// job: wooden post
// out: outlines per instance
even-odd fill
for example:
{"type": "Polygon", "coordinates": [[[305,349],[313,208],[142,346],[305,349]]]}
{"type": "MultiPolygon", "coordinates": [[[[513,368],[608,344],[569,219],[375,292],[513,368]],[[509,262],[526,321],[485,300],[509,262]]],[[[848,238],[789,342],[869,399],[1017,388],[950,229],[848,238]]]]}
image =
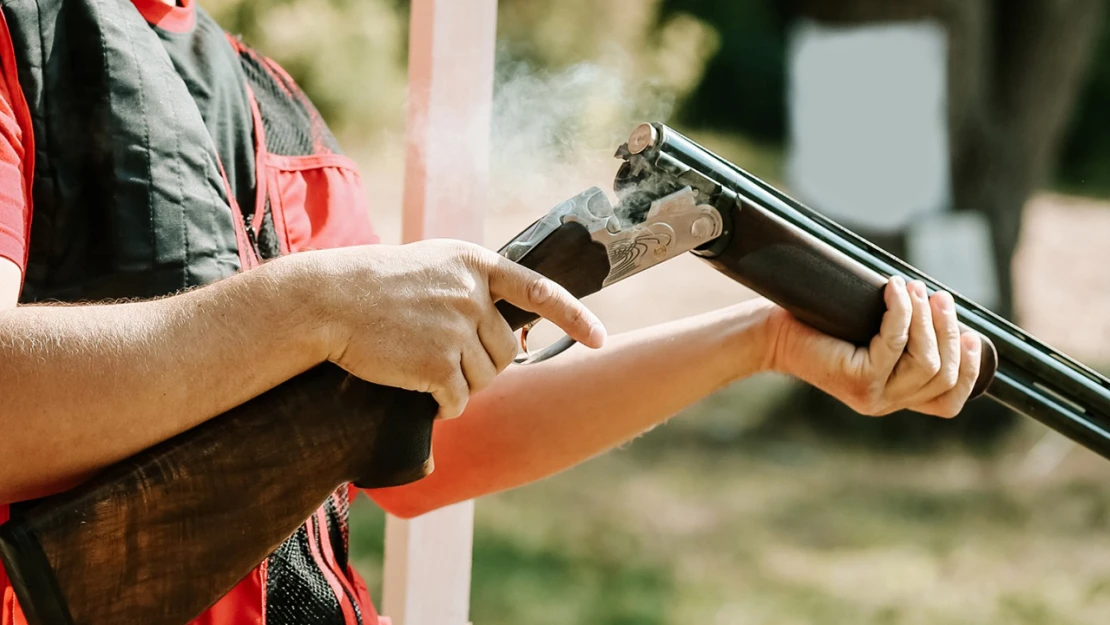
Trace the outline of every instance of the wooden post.
{"type": "MultiPolygon", "coordinates": [[[[452,238],[481,243],[489,169],[489,144],[496,29],[497,0],[413,0],[411,6],[406,159],[402,237],[407,242],[428,238],[452,238]]],[[[464,625],[468,623],[474,504],[470,500],[409,521],[388,517],[386,529],[383,611],[397,625],[464,625]]]]}

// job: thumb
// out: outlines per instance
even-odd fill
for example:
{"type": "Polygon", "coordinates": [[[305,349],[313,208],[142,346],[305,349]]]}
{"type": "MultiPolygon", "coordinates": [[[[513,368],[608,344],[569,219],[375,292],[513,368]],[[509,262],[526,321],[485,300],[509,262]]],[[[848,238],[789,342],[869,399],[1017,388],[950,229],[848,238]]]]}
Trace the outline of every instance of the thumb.
{"type": "Polygon", "coordinates": [[[842,376],[846,374],[858,375],[858,371],[865,363],[861,362],[861,357],[866,356],[866,352],[849,343],[823,333],[800,321],[783,308],[776,311],[776,324],[773,359],[774,369],[797,377],[802,380],[825,388],[829,381],[824,378],[842,376]]]}

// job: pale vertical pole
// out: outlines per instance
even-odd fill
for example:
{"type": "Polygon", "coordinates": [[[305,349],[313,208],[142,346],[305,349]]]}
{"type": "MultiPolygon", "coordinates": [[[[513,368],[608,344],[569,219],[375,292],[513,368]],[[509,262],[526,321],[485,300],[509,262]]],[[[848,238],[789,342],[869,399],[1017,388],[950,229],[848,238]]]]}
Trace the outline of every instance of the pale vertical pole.
{"type": "MultiPolygon", "coordinates": [[[[481,243],[489,170],[489,145],[496,29],[497,0],[412,0],[411,9],[406,159],[402,237],[407,242],[428,238],[452,238],[481,243]]],[[[469,619],[474,504],[470,500],[408,521],[389,516],[386,527],[383,614],[390,617],[395,625],[465,625],[469,619]]]]}

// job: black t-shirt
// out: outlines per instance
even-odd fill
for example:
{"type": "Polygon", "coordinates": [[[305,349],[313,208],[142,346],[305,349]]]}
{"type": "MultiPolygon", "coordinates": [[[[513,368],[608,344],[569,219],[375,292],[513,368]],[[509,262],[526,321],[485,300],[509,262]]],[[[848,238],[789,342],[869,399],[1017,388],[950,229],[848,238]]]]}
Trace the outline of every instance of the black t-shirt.
{"type": "Polygon", "coordinates": [[[246,83],[241,64],[235,51],[231,48],[224,32],[210,19],[196,19],[192,27],[182,33],[154,26],[177,72],[181,77],[196,102],[222,163],[230,185],[244,214],[249,216],[254,213],[255,191],[255,151],[253,133],[253,119],[245,88],[246,83]]]}

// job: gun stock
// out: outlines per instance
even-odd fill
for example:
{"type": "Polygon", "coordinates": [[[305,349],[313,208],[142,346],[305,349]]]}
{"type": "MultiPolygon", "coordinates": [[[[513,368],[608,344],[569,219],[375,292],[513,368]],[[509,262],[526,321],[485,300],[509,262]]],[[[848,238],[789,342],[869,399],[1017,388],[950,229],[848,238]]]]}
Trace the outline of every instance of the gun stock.
{"type": "MultiPolygon", "coordinates": [[[[403,485],[432,472],[431,437],[437,406],[430,395],[376,385],[355,378],[333,364],[322,364],[230,411],[112,467],[71,491],[12,507],[12,519],[0,528],[0,555],[30,625],[184,625],[224,595],[305,522],[333,491],[350,481],[367,488],[403,485]]],[[[608,253],[579,223],[562,224],[519,261],[565,286],[579,298],[600,290],[610,271],[608,253]]],[[[515,329],[535,320],[533,314],[499,302],[499,309],[515,329]]]]}

